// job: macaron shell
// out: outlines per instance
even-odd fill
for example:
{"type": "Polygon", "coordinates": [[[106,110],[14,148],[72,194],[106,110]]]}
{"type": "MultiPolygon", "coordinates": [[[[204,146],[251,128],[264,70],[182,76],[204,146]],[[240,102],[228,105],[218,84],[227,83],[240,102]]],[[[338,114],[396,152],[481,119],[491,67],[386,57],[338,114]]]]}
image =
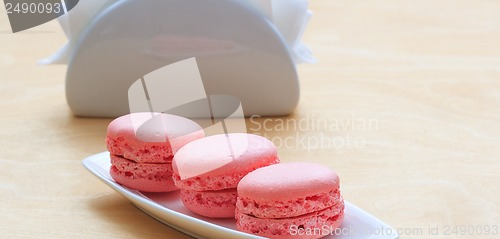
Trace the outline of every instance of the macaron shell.
{"type": "Polygon", "coordinates": [[[250,199],[251,198],[238,197],[236,206],[241,213],[252,215],[259,218],[279,218],[294,217],[306,214],[311,212],[318,211],[331,207],[342,202],[342,198],[340,194],[340,189],[332,190],[331,191],[305,197],[301,197],[294,200],[280,201],[273,201],[261,202],[250,199]]]}
{"type": "Polygon", "coordinates": [[[293,163],[277,164],[266,167],[260,168],[246,175],[238,184],[238,195],[243,198],[248,198],[258,202],[286,201],[316,195],[338,189],[339,187],[339,179],[336,173],[328,168],[318,164],[303,162],[295,162],[293,163]]]}
{"type": "Polygon", "coordinates": [[[148,192],[166,192],[178,190],[172,179],[172,169],[171,164],[157,164],[137,163],[119,156],[114,155],[110,155],[111,161],[110,175],[115,181],[127,187],[138,190],[148,192]]]}
{"type": "Polygon", "coordinates": [[[236,189],[226,189],[228,190],[210,191],[206,191],[202,192],[187,190],[181,190],[181,198],[184,204],[189,210],[198,214],[204,216],[212,218],[230,218],[234,217],[235,213],[235,206],[237,195],[236,189]]]}
{"type": "Polygon", "coordinates": [[[192,142],[187,144],[178,151],[173,160],[174,177],[179,188],[186,188],[199,191],[212,190],[218,190],[230,188],[235,188],[241,178],[250,172],[258,168],[274,164],[279,162],[276,148],[272,142],[265,138],[257,135],[238,133],[209,136],[192,142]]]}
{"type": "Polygon", "coordinates": [[[239,171],[235,170],[228,170],[228,173],[224,175],[217,175],[207,176],[206,174],[191,178],[181,180],[179,175],[175,173],[175,168],[174,170],[173,179],[177,187],[185,189],[196,190],[194,191],[221,190],[233,188],[236,188],[240,180],[249,173],[259,168],[274,164],[278,164],[280,161],[278,156],[271,156],[269,157],[261,158],[254,161],[250,163],[245,167],[239,167],[239,171]]]}
{"type": "Polygon", "coordinates": [[[178,116],[160,113],[143,112],[145,113],[134,113],[122,116],[114,120],[108,125],[106,141],[109,151],[113,154],[123,156],[136,162],[159,163],[171,162],[172,157],[179,148],[196,139],[204,137],[203,129],[196,123],[186,118],[178,116]]]}
{"type": "Polygon", "coordinates": [[[236,212],[237,228],[242,231],[247,232],[261,236],[276,239],[314,239],[326,236],[331,235],[322,229],[327,228],[333,230],[337,228],[342,224],[344,216],[344,206],[343,202],[337,205],[315,212],[297,217],[278,219],[266,219],[258,218],[242,213],[237,209],[236,212]],[[305,234],[307,230],[313,231],[316,230],[316,234],[311,235],[305,234]],[[297,230],[300,228],[302,229],[302,234],[297,230]]]}

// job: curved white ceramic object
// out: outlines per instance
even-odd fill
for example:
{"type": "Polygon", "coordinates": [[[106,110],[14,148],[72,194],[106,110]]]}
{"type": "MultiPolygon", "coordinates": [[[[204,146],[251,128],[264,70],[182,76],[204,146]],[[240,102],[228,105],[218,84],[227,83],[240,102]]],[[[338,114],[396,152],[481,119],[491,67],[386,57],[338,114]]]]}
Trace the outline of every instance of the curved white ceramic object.
{"type": "MultiPolygon", "coordinates": [[[[259,11],[247,3],[236,0],[218,0],[214,1],[198,0],[124,0],[119,1],[100,12],[79,36],[69,62],[66,81],[66,93],[69,106],[76,115],[96,117],[114,117],[129,113],[127,93],[131,84],[146,74],[164,66],[192,57],[196,59],[207,95],[229,95],[237,97],[241,101],[245,115],[285,115],[292,112],[299,100],[299,84],[294,62],[284,40],[270,20],[259,11]]],[[[180,91],[167,97],[173,97],[187,93],[180,91]]],[[[175,85],[170,86],[175,89],[175,85]]]]}

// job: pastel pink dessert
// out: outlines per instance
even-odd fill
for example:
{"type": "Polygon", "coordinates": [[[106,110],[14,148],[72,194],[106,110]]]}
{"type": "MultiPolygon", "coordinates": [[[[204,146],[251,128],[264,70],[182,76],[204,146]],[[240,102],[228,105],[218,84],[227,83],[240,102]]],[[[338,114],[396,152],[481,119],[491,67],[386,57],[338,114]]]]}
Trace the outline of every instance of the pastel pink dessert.
{"type": "Polygon", "coordinates": [[[339,187],[339,179],[336,173],[325,167],[317,164],[300,162],[273,165],[255,170],[244,177],[238,185],[237,190],[238,196],[236,206],[236,214],[237,228],[242,231],[270,238],[305,239],[320,238],[327,235],[323,234],[325,226],[332,230],[340,226],[344,217],[344,204],[339,187]],[[316,232],[308,235],[305,231],[316,232]]]}
{"type": "Polygon", "coordinates": [[[186,145],[178,151],[173,160],[173,178],[175,185],[181,189],[181,198],[185,206],[191,211],[204,216],[214,218],[227,218],[234,217],[236,201],[237,197],[236,188],[239,182],[244,176],[258,168],[278,163],[277,149],[272,142],[265,138],[260,136],[250,134],[236,133],[238,134],[217,135],[211,136],[194,141],[186,145]]]}
{"type": "Polygon", "coordinates": [[[111,122],[108,127],[106,141],[107,147],[110,153],[111,163],[110,174],[115,181],[130,188],[142,191],[151,192],[165,192],[178,190],[172,179],[172,161],[174,153],[181,147],[194,140],[204,137],[203,129],[197,124],[189,119],[177,116],[160,113],[134,113],[119,117],[111,122]]]}

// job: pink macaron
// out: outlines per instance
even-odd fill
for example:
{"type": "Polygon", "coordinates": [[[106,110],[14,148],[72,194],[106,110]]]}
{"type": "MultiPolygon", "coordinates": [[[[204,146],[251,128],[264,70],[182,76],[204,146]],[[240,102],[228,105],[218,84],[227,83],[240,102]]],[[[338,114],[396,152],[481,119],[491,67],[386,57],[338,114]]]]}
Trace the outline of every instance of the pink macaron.
{"type": "Polygon", "coordinates": [[[244,177],[237,186],[238,197],[236,205],[236,214],[237,228],[242,231],[270,238],[288,238],[299,239],[320,238],[324,236],[324,227],[333,230],[341,225],[344,215],[344,202],[340,194],[339,179],[336,173],[325,167],[317,164],[300,162],[273,165],[255,170],[244,177]]]}
{"type": "Polygon", "coordinates": [[[168,114],[144,112],[146,113],[134,113],[122,116],[112,121],[109,125],[107,131],[106,144],[110,153],[111,163],[110,174],[115,181],[130,188],[142,191],[151,192],[165,192],[178,190],[172,179],[172,160],[175,152],[184,145],[194,140],[204,137],[203,129],[196,123],[186,118],[168,114]]]}
{"type": "Polygon", "coordinates": [[[272,142],[263,137],[251,134],[238,133],[228,134],[214,135],[197,140],[187,144],[178,151],[173,160],[173,178],[175,183],[181,190],[181,198],[185,206],[191,211],[204,216],[214,218],[225,218],[234,217],[235,213],[235,207],[237,195],[236,188],[239,182],[244,176],[258,168],[278,163],[277,149],[272,142]]]}

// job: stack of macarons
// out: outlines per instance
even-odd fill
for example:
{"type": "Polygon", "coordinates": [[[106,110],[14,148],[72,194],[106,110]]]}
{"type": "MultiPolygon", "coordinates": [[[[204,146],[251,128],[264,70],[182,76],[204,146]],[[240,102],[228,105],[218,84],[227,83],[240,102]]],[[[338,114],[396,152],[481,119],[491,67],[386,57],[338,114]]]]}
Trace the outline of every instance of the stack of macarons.
{"type": "Polygon", "coordinates": [[[326,235],[294,235],[292,229],[315,231],[326,225],[333,230],[341,225],[344,215],[344,203],[340,192],[339,179],[336,173],[325,167],[317,164],[301,162],[291,163],[280,163],[276,147],[270,140],[257,135],[241,133],[223,134],[204,137],[203,129],[193,121],[182,117],[159,113],[134,113],[114,119],[108,127],[107,145],[111,155],[111,164],[110,173],[115,181],[130,188],[148,192],[166,192],[180,189],[181,200],[187,209],[200,215],[213,218],[236,218],[237,228],[241,231],[272,238],[319,238],[326,235]]]}
{"type": "Polygon", "coordinates": [[[134,113],[122,116],[112,121],[109,125],[107,131],[106,144],[110,153],[111,161],[110,174],[115,181],[130,188],[147,192],[165,192],[178,190],[172,179],[172,160],[175,152],[184,145],[194,140],[204,137],[203,129],[196,123],[186,118],[173,115],[158,113],[151,113],[134,113]]]}

